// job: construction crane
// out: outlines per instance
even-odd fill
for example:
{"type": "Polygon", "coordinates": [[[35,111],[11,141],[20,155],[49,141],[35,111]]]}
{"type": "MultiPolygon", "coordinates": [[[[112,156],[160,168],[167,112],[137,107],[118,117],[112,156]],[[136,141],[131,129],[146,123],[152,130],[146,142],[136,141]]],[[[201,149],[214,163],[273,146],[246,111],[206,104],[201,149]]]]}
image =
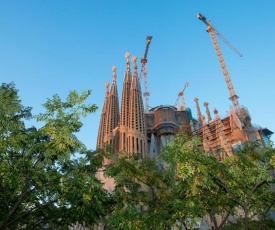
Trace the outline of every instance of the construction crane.
{"type": "Polygon", "coordinates": [[[187,81],[184,87],[180,92],[179,90],[177,101],[176,99],[175,106],[179,105],[178,106],[178,110],[186,110],[185,104],[184,93],[185,89],[188,87],[188,83],[187,81]],[[182,105],[181,107],[179,100],[181,97],[182,105]]]}
{"type": "Polygon", "coordinates": [[[209,20],[206,20],[206,19],[202,14],[198,13],[196,17],[207,25],[207,29],[206,30],[210,35],[211,40],[213,44],[218,60],[223,73],[227,88],[230,96],[229,99],[231,100],[234,107],[237,108],[239,107],[238,98],[238,97],[235,92],[229,75],[219,46],[215,35],[219,36],[231,49],[241,57],[242,57],[242,54],[231,45],[215,28],[211,25],[209,20]]]}
{"type": "Polygon", "coordinates": [[[149,98],[150,94],[148,90],[147,75],[146,66],[147,60],[147,56],[149,47],[152,37],[153,36],[147,36],[146,39],[146,46],[144,54],[142,58],[141,59],[142,66],[141,71],[140,78],[144,77],[144,91],[143,95],[145,99],[145,112],[148,113],[149,111],[149,98]]]}

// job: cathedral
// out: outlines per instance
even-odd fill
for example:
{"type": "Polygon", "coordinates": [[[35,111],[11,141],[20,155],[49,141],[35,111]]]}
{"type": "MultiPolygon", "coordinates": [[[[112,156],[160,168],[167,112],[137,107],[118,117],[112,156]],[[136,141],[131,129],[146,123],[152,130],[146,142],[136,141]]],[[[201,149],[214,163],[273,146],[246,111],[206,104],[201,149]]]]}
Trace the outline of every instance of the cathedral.
{"type": "Polygon", "coordinates": [[[102,111],[97,141],[97,148],[101,147],[105,144],[110,144],[114,146],[115,152],[124,151],[128,153],[140,153],[144,157],[146,157],[148,152],[146,131],[145,116],[140,83],[137,71],[137,66],[136,62],[137,58],[133,55],[132,60],[134,65],[132,74],[130,69],[129,54],[126,53],[126,69],[124,75],[124,77],[121,104],[121,108],[119,108],[119,102],[116,81],[116,67],[112,67],[113,74],[112,79],[112,83],[109,90],[108,85],[110,84],[106,83],[106,89],[105,98],[102,111]]]}
{"type": "MultiPolygon", "coordinates": [[[[228,114],[223,118],[220,117],[217,109],[214,109],[212,117],[207,102],[204,102],[205,112],[206,116],[202,113],[198,98],[194,98],[194,102],[196,106],[197,118],[192,117],[192,113],[190,109],[185,107],[183,99],[182,105],[177,106],[171,105],[162,105],[149,109],[144,106],[142,96],[146,95],[146,87],[143,94],[140,85],[140,78],[137,73],[137,58],[133,55],[132,60],[133,70],[131,71],[130,60],[129,62],[130,55],[126,52],[126,65],[124,75],[121,100],[119,104],[119,99],[116,80],[116,67],[112,66],[112,84],[106,83],[105,99],[103,104],[99,127],[97,141],[97,148],[102,148],[106,145],[112,145],[115,153],[123,152],[129,155],[134,154],[139,154],[143,158],[153,158],[160,154],[163,147],[172,141],[177,132],[183,131],[189,135],[198,137],[201,141],[201,148],[215,155],[217,159],[222,159],[228,156],[232,156],[234,152],[242,148],[245,142],[251,142],[258,141],[262,147],[266,147],[270,137],[273,133],[269,129],[251,125],[251,117],[248,111],[244,106],[240,106],[237,100],[232,84],[230,88],[233,96],[231,98],[233,106],[230,106],[228,114]]],[[[114,179],[109,177],[105,177],[103,170],[99,170],[96,175],[101,181],[105,189],[111,193],[113,192],[115,185],[114,179]]],[[[200,229],[209,229],[207,222],[211,227],[211,221],[207,216],[200,224],[200,229]]],[[[104,223],[100,223],[93,228],[99,230],[104,229],[104,223]]],[[[104,165],[109,164],[109,160],[104,158],[104,165]]]]}
{"type": "Polygon", "coordinates": [[[269,138],[273,133],[266,128],[256,127],[251,124],[251,118],[247,109],[237,103],[237,97],[234,93],[234,101],[233,106],[229,108],[229,114],[224,118],[220,118],[218,112],[215,108],[213,119],[208,108],[208,102],[204,103],[206,117],[202,114],[198,98],[193,99],[196,105],[197,118],[193,118],[190,110],[184,106],[160,105],[147,111],[144,108],[140,83],[140,78],[137,73],[137,58],[132,56],[133,70],[131,71],[130,60],[129,62],[130,55],[126,52],[126,68],[125,68],[120,107],[116,81],[116,67],[112,67],[112,82],[109,88],[109,83],[105,83],[106,89],[104,102],[102,110],[97,139],[97,148],[101,148],[105,145],[113,145],[116,153],[123,151],[129,154],[138,153],[143,157],[148,157],[152,158],[158,155],[166,144],[172,140],[177,132],[184,131],[189,135],[196,136],[201,139],[203,149],[216,154],[221,159],[227,156],[234,154],[234,151],[240,149],[245,142],[258,141],[264,147],[267,145],[269,138]]]}

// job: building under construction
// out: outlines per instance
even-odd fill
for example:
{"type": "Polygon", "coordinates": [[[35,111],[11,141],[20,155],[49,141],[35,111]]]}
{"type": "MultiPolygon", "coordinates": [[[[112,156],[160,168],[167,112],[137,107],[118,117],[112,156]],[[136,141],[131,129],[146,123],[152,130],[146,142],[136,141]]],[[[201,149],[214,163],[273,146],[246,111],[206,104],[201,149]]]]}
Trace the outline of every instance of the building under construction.
{"type": "Polygon", "coordinates": [[[137,69],[136,58],[133,56],[133,75],[130,69],[129,55],[127,53],[126,58],[126,67],[123,84],[121,102],[119,108],[119,100],[116,82],[116,70],[113,66],[113,71],[112,82],[109,90],[109,84],[106,84],[106,89],[105,98],[102,110],[98,133],[97,144],[97,148],[103,147],[106,144],[112,144],[117,152],[124,151],[128,153],[140,153],[144,157],[155,157],[167,143],[172,140],[174,136],[180,129],[191,135],[201,137],[203,148],[207,151],[220,153],[221,157],[233,155],[234,150],[240,149],[244,142],[258,140],[265,147],[272,132],[265,128],[256,127],[251,124],[251,118],[247,109],[241,106],[229,108],[229,115],[224,118],[220,118],[217,109],[214,110],[214,116],[212,116],[208,108],[208,103],[204,102],[206,117],[202,114],[201,109],[197,98],[193,99],[197,110],[197,118],[193,118],[190,109],[184,106],[166,105],[161,105],[151,109],[147,113],[143,105],[142,94],[140,84],[140,80],[137,74],[137,69]]]}
{"type": "MultiPolygon", "coordinates": [[[[221,37],[237,54],[241,55],[233,46],[220,35],[200,13],[197,17],[207,25],[207,31],[210,35],[226,84],[232,104],[226,117],[220,117],[216,108],[211,116],[207,102],[204,103],[205,116],[201,110],[198,98],[194,98],[197,116],[194,118],[190,109],[185,107],[184,96],[184,92],[189,83],[186,83],[184,89],[179,92],[177,102],[173,105],[162,105],[149,109],[149,95],[147,84],[147,76],[146,67],[148,50],[152,37],[148,36],[146,39],[146,47],[145,52],[141,60],[141,72],[138,76],[137,69],[137,59],[134,55],[132,58],[132,71],[130,63],[130,56],[127,52],[125,56],[126,61],[121,98],[119,104],[119,99],[116,80],[116,67],[111,68],[113,72],[111,85],[106,82],[106,92],[99,126],[97,142],[97,148],[101,148],[107,145],[113,145],[116,154],[122,151],[128,154],[139,154],[143,157],[153,158],[159,154],[164,146],[173,139],[176,133],[180,131],[185,131],[188,135],[200,137],[202,143],[201,147],[206,151],[210,152],[220,159],[233,154],[237,150],[241,149],[245,142],[252,142],[257,141],[264,147],[267,145],[270,137],[273,133],[266,128],[251,125],[251,117],[248,111],[245,107],[239,105],[238,98],[235,92],[220,50],[216,39],[216,35],[221,37]],[[141,78],[144,82],[144,92],[142,93],[140,82],[141,78]]],[[[105,189],[112,192],[114,188],[114,182],[113,178],[106,178],[101,169],[96,176],[103,182],[105,189]]],[[[104,223],[98,225],[95,229],[103,229],[104,223]]],[[[201,225],[199,229],[210,229],[201,225]]],[[[109,161],[105,158],[105,165],[109,161]]]]}
{"type": "Polygon", "coordinates": [[[248,111],[245,107],[239,105],[238,98],[235,92],[220,50],[216,37],[216,35],[222,38],[237,54],[241,55],[221,34],[217,32],[206,18],[200,14],[196,14],[198,18],[207,25],[207,31],[211,38],[226,84],[232,105],[229,109],[229,113],[225,118],[221,118],[215,108],[214,113],[212,117],[208,107],[208,102],[204,103],[206,116],[202,115],[198,98],[193,99],[196,105],[197,118],[193,118],[191,110],[185,107],[184,98],[184,91],[188,84],[186,83],[185,88],[179,92],[178,99],[176,105],[161,105],[149,110],[149,102],[148,98],[149,94],[147,87],[147,76],[146,67],[148,50],[152,37],[148,36],[146,39],[146,47],[145,52],[141,60],[141,72],[139,77],[137,71],[137,58],[132,56],[133,69],[131,72],[130,55],[126,53],[126,64],[123,83],[120,107],[116,80],[116,67],[112,68],[113,73],[111,86],[107,82],[105,97],[99,126],[97,142],[97,149],[107,144],[113,145],[116,153],[123,151],[129,154],[138,153],[145,157],[153,157],[160,153],[162,148],[173,139],[175,134],[180,130],[184,130],[187,134],[200,137],[204,150],[214,153],[221,158],[234,154],[234,151],[240,149],[245,142],[259,141],[261,145],[266,146],[270,137],[273,133],[266,128],[256,127],[251,124],[251,117],[248,111]],[[144,93],[142,93],[140,83],[141,76],[145,82],[144,93]],[[143,105],[143,97],[144,95],[145,106],[143,105]]]}

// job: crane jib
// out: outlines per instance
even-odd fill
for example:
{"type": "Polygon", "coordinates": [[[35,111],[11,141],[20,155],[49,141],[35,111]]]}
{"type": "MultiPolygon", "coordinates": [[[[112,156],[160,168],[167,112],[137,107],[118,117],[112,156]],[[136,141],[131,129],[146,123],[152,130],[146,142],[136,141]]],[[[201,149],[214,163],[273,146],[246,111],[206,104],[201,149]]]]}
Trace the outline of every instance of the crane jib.
{"type": "Polygon", "coordinates": [[[210,24],[210,21],[206,21],[206,18],[199,13],[198,12],[197,17],[198,19],[204,22],[208,26],[207,31],[209,34],[217,57],[224,77],[229,94],[230,97],[228,98],[231,100],[234,107],[237,108],[239,107],[238,98],[234,90],[233,85],[225,64],[222,54],[215,35],[219,36],[229,47],[241,57],[243,56],[225,39],[216,29],[215,31],[214,27],[210,24]]]}

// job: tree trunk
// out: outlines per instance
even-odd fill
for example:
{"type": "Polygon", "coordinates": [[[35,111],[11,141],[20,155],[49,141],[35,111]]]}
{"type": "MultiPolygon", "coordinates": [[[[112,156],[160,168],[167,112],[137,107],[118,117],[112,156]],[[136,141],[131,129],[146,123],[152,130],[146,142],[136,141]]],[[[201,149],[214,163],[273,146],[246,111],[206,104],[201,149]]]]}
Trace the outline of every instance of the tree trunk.
{"type": "Polygon", "coordinates": [[[218,225],[217,230],[223,229],[222,228],[226,222],[230,214],[229,211],[223,219],[219,226],[218,225]]]}
{"type": "Polygon", "coordinates": [[[181,222],[185,229],[186,230],[188,230],[188,228],[184,222],[181,222]]]}
{"type": "Polygon", "coordinates": [[[245,217],[244,220],[244,229],[247,230],[248,230],[248,210],[246,205],[244,208],[245,217]]]}
{"type": "Polygon", "coordinates": [[[217,229],[218,227],[216,219],[215,214],[214,214],[210,212],[209,214],[210,216],[211,221],[214,223],[214,229],[217,229]]]}

